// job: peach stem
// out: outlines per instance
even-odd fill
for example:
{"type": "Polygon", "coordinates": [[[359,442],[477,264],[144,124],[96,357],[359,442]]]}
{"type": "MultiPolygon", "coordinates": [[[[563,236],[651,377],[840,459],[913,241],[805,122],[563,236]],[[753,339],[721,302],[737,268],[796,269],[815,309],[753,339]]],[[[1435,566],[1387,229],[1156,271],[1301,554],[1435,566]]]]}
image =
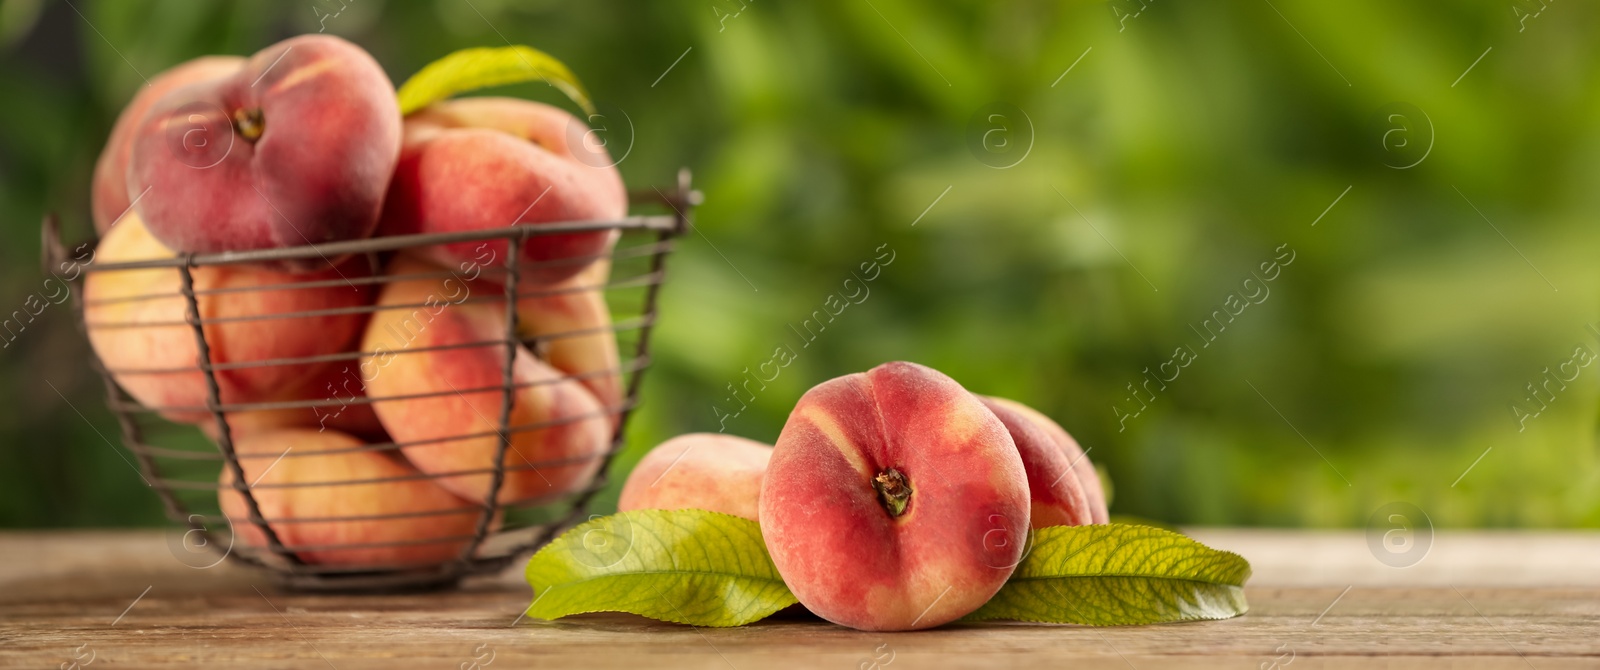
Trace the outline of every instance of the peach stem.
{"type": "Polygon", "coordinates": [[[245,109],[241,108],[234,112],[234,125],[237,132],[248,141],[253,142],[261,137],[264,131],[264,120],[262,112],[259,108],[245,109]]]}
{"type": "Polygon", "coordinates": [[[876,475],[873,479],[873,485],[879,496],[881,502],[892,518],[902,516],[909,504],[913,491],[906,476],[898,470],[892,467],[876,475]]]}

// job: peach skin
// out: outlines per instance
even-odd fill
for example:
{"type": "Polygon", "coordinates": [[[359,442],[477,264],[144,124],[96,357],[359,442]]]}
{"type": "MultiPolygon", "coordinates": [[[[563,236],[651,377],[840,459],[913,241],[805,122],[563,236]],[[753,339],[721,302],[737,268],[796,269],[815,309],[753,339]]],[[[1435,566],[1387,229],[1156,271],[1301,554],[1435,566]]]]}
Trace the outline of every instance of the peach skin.
{"type": "MultiPolygon", "coordinates": [[[[283,545],[309,564],[385,567],[430,565],[455,560],[473,535],[483,508],[449,493],[390,452],[363,450],[363,442],[336,431],[319,431],[309,428],[282,428],[261,430],[242,429],[235,436],[235,450],[262,515],[283,545]]],[[[250,519],[244,496],[235,490],[232,469],[224,467],[219,479],[219,502],[235,533],[235,540],[247,546],[266,547],[266,536],[250,519]]]]}
{"type": "Polygon", "coordinates": [[[453,277],[435,267],[402,255],[396,258],[387,272],[397,277],[385,285],[363,341],[361,375],[378,417],[412,463],[450,490],[475,502],[487,499],[495,453],[501,441],[503,370],[511,354],[514,383],[508,447],[502,465],[508,470],[496,500],[504,503],[552,498],[582,488],[593,479],[611,437],[610,424],[599,403],[587,389],[541,361],[518,343],[508,353],[503,293],[499,287],[453,277]],[[437,273],[444,277],[402,278],[415,273],[437,273]]]}
{"type": "Polygon", "coordinates": [[[609,277],[610,259],[599,259],[570,279],[544,287],[530,282],[522,282],[521,294],[531,296],[518,299],[518,315],[519,335],[529,339],[540,338],[535,349],[539,358],[564,373],[572,375],[588,388],[609,414],[613,428],[618,424],[623,396],[622,380],[617,342],[604,292],[609,277]]]}
{"type": "MultiPolygon", "coordinates": [[[[262,410],[227,412],[227,420],[235,435],[242,430],[259,431],[276,428],[307,428],[342,432],[370,443],[385,443],[391,440],[371,406],[365,402],[365,391],[359,375],[359,361],[339,361],[326,369],[303,391],[278,397],[274,401],[328,401],[318,406],[262,410]]],[[[218,439],[216,423],[212,421],[200,421],[199,428],[214,441],[218,439]]]]}
{"type": "MultiPolygon", "coordinates": [[[[139,198],[135,206],[156,238],[177,251],[206,252],[288,247],[367,237],[374,231],[398,156],[402,126],[395,92],[383,70],[371,56],[350,42],[328,35],[303,35],[275,44],[257,53],[230,75],[175,88],[155,103],[139,125],[133,138],[127,176],[129,199],[139,198]]],[[[328,262],[315,257],[281,262],[287,270],[326,269],[328,262]]]]}
{"type": "MultiPolygon", "coordinates": [[[[509,98],[477,97],[439,102],[411,114],[405,121],[403,147],[379,228],[383,235],[492,229],[517,224],[619,219],[627,214],[627,195],[618,171],[607,161],[597,168],[574,154],[575,150],[604,155],[604,148],[570,146],[571,128],[589,128],[567,112],[541,103],[509,98]]],[[[594,256],[606,253],[614,237],[610,231],[532,237],[524,247],[519,260],[541,265],[524,270],[528,277],[543,284],[558,281],[579,272],[594,256]]],[[[471,242],[436,246],[427,252],[431,259],[449,268],[476,257],[481,243],[471,242]]],[[[507,241],[494,241],[490,246],[497,258],[505,258],[507,241]]]]}
{"type": "Polygon", "coordinates": [[[242,67],[245,59],[234,56],[205,56],[181,63],[151,79],[147,86],[142,87],[118,116],[94,168],[91,191],[92,216],[97,234],[103,235],[130,207],[130,197],[126,181],[133,135],[139,123],[154,104],[172,90],[190,84],[231,75],[242,67]]]}
{"type": "MultiPolygon", "coordinates": [[[[201,266],[191,269],[199,310],[214,366],[259,364],[252,366],[213,369],[223,404],[273,401],[303,390],[329,363],[265,364],[270,361],[327,355],[352,350],[367,320],[366,313],[326,313],[292,317],[272,316],[305,311],[333,311],[371,304],[371,286],[337,281],[366,275],[365,263],[350,263],[321,273],[290,275],[250,265],[201,266]],[[304,282],[320,282],[313,287],[292,286],[304,282]]],[[[92,347],[123,389],[148,408],[169,408],[161,413],[171,420],[194,423],[210,419],[206,406],[207,390],[177,268],[89,272],[84,284],[84,318],[92,347]]],[[[97,250],[97,263],[173,258],[174,253],[151,236],[136,213],[130,213],[104,237],[97,250]]]]}
{"type": "Polygon", "coordinates": [[[1034,409],[1016,401],[995,397],[982,397],[983,401],[1006,425],[1011,432],[1022,454],[1024,464],[1029,470],[1029,480],[1033,498],[1033,527],[1037,528],[1052,525],[1104,524],[1109,522],[1108,508],[1103,488],[1094,466],[1078,443],[1056,422],[1034,409]],[[1076,488],[1081,490],[1085,507],[1077,508],[1077,499],[1067,479],[1076,479],[1076,488]],[[1044,485],[1035,485],[1035,474],[1044,485]]]}
{"type": "Polygon", "coordinates": [[[675,510],[680,509],[700,509],[758,520],[758,503],[762,480],[772,453],[772,447],[752,440],[718,433],[696,433],[675,437],[653,448],[632,470],[622,490],[618,504],[618,511],[645,509],[675,510]]]}
{"type": "Polygon", "coordinates": [[[1029,492],[1023,463],[1005,426],[973,396],[948,376],[918,364],[895,362],[821,383],[806,393],[794,408],[775,445],[759,499],[759,523],[774,564],[801,604],[828,621],[863,630],[907,630],[927,628],[952,621],[978,608],[998,591],[1020,561],[1029,524],[1029,492]]]}

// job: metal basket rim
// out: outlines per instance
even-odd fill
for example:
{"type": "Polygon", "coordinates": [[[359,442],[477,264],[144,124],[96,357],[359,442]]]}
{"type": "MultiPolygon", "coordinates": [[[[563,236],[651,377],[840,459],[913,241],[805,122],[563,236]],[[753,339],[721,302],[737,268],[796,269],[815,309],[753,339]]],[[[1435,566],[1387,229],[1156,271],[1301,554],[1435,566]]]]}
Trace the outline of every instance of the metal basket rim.
{"type": "Polygon", "coordinates": [[[288,260],[347,256],[463,242],[503,239],[523,239],[554,235],[609,231],[645,230],[676,234],[681,217],[674,215],[649,215],[610,220],[549,223],[518,223],[499,228],[441,233],[426,233],[384,236],[300,246],[210,253],[180,253],[174,257],[109,263],[91,261],[78,265],[84,273],[261,263],[288,260]]]}

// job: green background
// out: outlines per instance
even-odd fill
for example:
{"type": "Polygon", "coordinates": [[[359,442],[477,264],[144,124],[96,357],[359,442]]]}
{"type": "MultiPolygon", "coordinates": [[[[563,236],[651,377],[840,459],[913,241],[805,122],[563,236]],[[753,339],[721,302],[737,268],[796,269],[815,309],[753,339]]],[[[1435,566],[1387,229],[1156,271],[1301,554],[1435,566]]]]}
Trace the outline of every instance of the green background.
{"type": "MultiPolygon", "coordinates": [[[[627,113],[635,138],[620,171],[633,188],[670,184],[677,167],[690,166],[707,201],[671,263],[654,360],[621,469],[671,434],[720,428],[714,408],[734,411],[727,387],[789,345],[796,359],[723,428],[770,443],[799,395],[819,381],[899,358],[934,366],[976,391],[1013,397],[1047,412],[1075,435],[1116,484],[1113,512],[1176,523],[1361,527],[1380,504],[1409,500],[1441,527],[1600,526],[1600,475],[1594,443],[1598,366],[1533,403],[1527,387],[1583,349],[1600,353],[1594,256],[1600,191],[1600,7],[1574,2],[1267,2],[1021,2],[927,3],[899,0],[595,3],[348,0],[325,27],[370,49],[396,82],[454,48],[526,43],[565,60],[600,101],[627,113]],[[806,348],[792,331],[884,244],[896,254],[860,304],[850,306],[806,348]],[[1196,329],[1283,246],[1295,255],[1259,299],[1204,348],[1196,329]],[[1198,355],[1164,391],[1132,401],[1128,389],[1186,345],[1198,355]],[[998,134],[990,113],[995,102],[1012,106],[998,134]],[[1427,146],[1426,158],[1405,170],[1406,153],[1427,146]],[[1386,104],[1422,111],[1395,122],[1386,104]],[[1519,422],[1512,404],[1539,415],[1519,422]]],[[[202,53],[249,54],[289,35],[313,31],[338,2],[6,2],[0,8],[0,310],[9,313],[40,291],[38,222],[45,211],[61,213],[69,239],[87,238],[90,168],[118,111],[146,77],[202,53]]],[[[69,304],[49,307],[0,351],[0,527],[162,524],[159,502],[130,469],[69,304]]],[[[543,84],[503,91],[567,105],[543,84]]]]}

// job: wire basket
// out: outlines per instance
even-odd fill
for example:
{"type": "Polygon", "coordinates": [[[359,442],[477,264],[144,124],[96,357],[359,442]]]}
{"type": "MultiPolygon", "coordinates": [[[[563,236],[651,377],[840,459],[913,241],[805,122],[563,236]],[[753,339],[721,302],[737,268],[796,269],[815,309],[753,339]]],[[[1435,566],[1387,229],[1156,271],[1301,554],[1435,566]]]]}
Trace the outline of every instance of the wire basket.
{"type": "MultiPolygon", "coordinates": [[[[161,324],[121,324],[131,328],[188,326],[199,355],[195,366],[180,370],[108,368],[97,355],[92,359],[104,382],[109,406],[119,420],[125,446],[135,455],[142,475],[159,496],[170,519],[182,525],[183,553],[204,545],[204,554],[268,569],[282,587],[301,590],[388,591],[451,587],[467,576],[498,572],[583,519],[588,502],[606,483],[606,468],[624,443],[628,418],[638,402],[666,262],[675,238],[686,232],[699,197],[683,169],[674,189],[631,194],[631,204],[661,211],[612,221],[514,225],[492,230],[379,237],[299,247],[206,254],[182,254],[170,259],[83,264],[79,289],[92,274],[171,268],[182,279],[176,294],[112,299],[182,299],[186,318],[161,324]],[[343,281],[379,290],[384,282],[418,278],[421,274],[386,275],[378,269],[394,252],[462,242],[503,241],[511,249],[540,236],[605,232],[619,237],[608,253],[533,264],[514,252],[481,273],[498,277],[501,294],[480,299],[504,304],[505,329],[499,338],[434,348],[482,348],[505,352],[499,386],[452,390],[457,394],[498,392],[501,398],[493,458],[480,469],[444,472],[417,470],[410,475],[278,485],[287,488],[379,485],[385,482],[471,476],[488,478],[487,494],[452,513],[470,515],[472,532],[414,540],[364,541],[360,537],[323,545],[298,545],[283,539],[291,523],[390,523],[411,520],[432,525],[433,510],[392,514],[265,518],[259,498],[274,485],[261,483],[264,470],[243,467],[243,460],[325,457],[335,450],[285,450],[282,454],[238,453],[238,416],[245,412],[342,410],[352,404],[418,400],[448,394],[451,390],[401,396],[328,397],[250,402],[223,402],[217,374],[280,365],[337,366],[377,354],[359,345],[351,352],[305,357],[215,363],[206,327],[221,322],[321,317],[330,313],[371,315],[390,308],[371,300],[362,305],[250,317],[202,317],[201,302],[212,294],[293,289],[329,283],[320,279],[291,284],[196,289],[195,268],[319,258],[366,257],[372,273],[343,281]],[[601,451],[579,457],[599,462],[591,477],[553,495],[506,499],[501,493],[510,472],[567,467],[571,460],[506,464],[515,435],[585,418],[570,416],[533,425],[513,424],[514,396],[528,386],[589,379],[606,375],[618,385],[617,403],[597,405],[610,421],[610,438],[601,451]],[[517,307],[529,298],[588,292],[601,297],[616,344],[615,367],[521,383],[513,370],[523,346],[538,360],[552,341],[595,335],[596,327],[529,334],[518,326],[517,307]],[[116,381],[124,375],[198,372],[205,378],[205,405],[180,407],[142,404],[116,381]],[[530,293],[519,278],[544,266],[604,260],[610,262],[609,280],[530,293]],[[448,546],[450,558],[407,563],[316,560],[330,552],[394,548],[409,544],[448,546]],[[224,514],[218,498],[230,489],[242,498],[247,519],[224,514]],[[196,424],[174,422],[162,416],[182,411],[205,417],[196,424]],[[253,539],[241,542],[241,529],[253,539]],[[260,473],[251,482],[246,470],[260,473]]],[[[399,455],[420,444],[386,437],[344,451],[381,452],[400,464],[399,455]]],[[[68,258],[50,219],[45,222],[45,258],[54,266],[68,258]]],[[[86,310],[99,301],[74,291],[80,326],[86,326],[86,310]]],[[[486,439],[484,432],[428,440],[486,439]]]]}

